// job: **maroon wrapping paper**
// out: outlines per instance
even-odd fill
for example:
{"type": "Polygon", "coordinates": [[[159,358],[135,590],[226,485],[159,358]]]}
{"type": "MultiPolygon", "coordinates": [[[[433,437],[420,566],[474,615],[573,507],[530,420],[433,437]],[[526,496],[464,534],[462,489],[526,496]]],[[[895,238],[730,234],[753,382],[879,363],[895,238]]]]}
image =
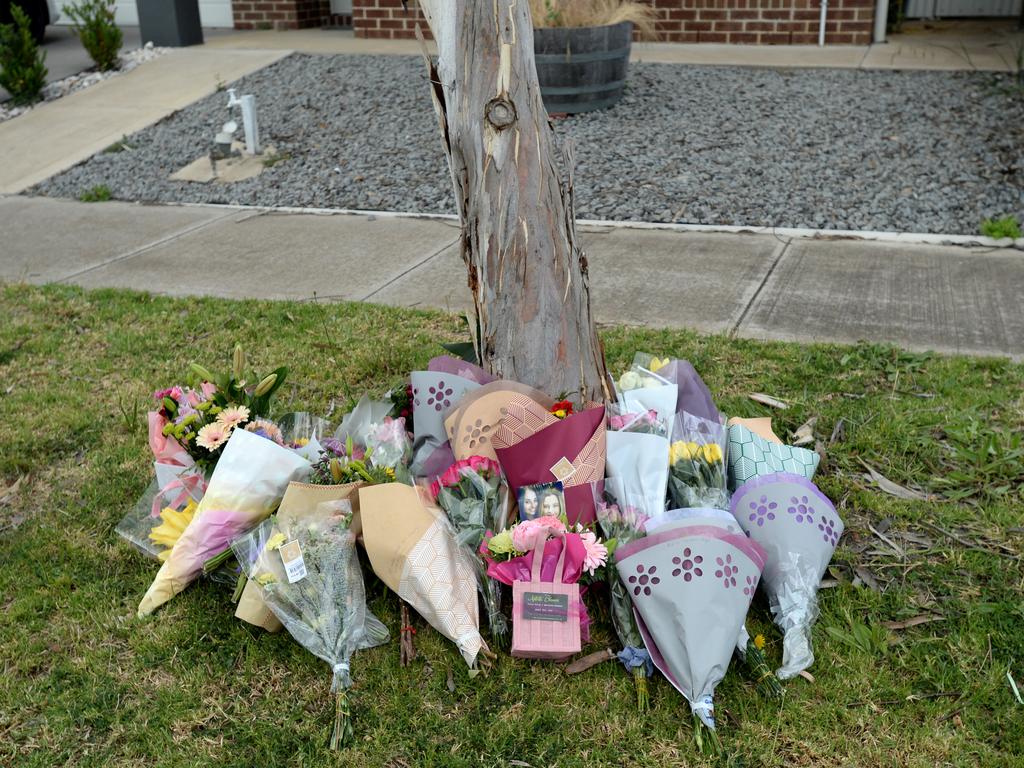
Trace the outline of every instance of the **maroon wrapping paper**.
{"type": "Polygon", "coordinates": [[[594,495],[590,483],[603,481],[606,454],[605,433],[605,411],[603,406],[582,411],[544,428],[517,444],[507,448],[496,448],[495,452],[513,492],[517,494],[520,486],[554,482],[560,479],[550,471],[564,456],[576,466],[576,471],[563,481],[568,522],[573,525],[578,521],[585,525],[595,521],[594,495]],[[596,435],[595,445],[588,446],[588,442],[596,435]],[[586,447],[588,452],[580,456],[586,447]]]}

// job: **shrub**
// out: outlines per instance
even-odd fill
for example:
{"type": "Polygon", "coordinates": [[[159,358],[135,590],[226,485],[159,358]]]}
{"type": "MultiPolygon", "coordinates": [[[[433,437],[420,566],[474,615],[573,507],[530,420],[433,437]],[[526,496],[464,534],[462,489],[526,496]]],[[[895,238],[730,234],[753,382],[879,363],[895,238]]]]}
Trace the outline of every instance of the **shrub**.
{"type": "Polygon", "coordinates": [[[31,21],[19,5],[11,5],[11,12],[14,24],[0,25],[0,85],[10,93],[14,104],[19,106],[33,103],[40,99],[42,89],[46,81],[45,52],[40,51],[31,31],[31,21]]]}
{"type": "Polygon", "coordinates": [[[119,63],[118,53],[122,45],[124,35],[114,22],[114,0],[83,0],[72,5],[63,7],[63,11],[74,22],[73,29],[78,36],[84,47],[99,69],[103,71],[116,69],[119,63]]]}
{"type": "Polygon", "coordinates": [[[1010,215],[996,219],[986,219],[982,221],[980,229],[983,235],[996,239],[1008,238],[1017,239],[1022,237],[1021,229],[1016,217],[1010,215]]]}

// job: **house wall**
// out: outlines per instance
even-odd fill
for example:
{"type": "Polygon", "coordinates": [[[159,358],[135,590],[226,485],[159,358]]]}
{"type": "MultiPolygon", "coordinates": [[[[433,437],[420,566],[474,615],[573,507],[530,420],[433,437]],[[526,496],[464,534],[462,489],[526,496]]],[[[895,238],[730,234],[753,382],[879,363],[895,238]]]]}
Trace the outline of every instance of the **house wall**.
{"type": "MultiPolygon", "coordinates": [[[[660,41],[691,43],[793,44],[817,44],[821,0],[644,0],[654,7],[659,17],[656,24],[660,41]]],[[[410,10],[404,11],[401,0],[353,0],[353,25],[356,36],[371,38],[412,38],[417,20],[428,38],[429,32],[421,12],[410,3],[410,10]]],[[[875,0],[829,0],[825,44],[848,44],[865,45],[871,42],[875,0]]]]}

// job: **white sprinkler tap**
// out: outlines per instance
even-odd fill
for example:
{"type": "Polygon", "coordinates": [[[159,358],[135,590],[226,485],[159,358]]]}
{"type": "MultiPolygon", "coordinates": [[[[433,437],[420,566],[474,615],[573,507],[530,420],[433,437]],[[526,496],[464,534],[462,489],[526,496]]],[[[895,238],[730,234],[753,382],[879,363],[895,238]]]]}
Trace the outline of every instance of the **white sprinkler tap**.
{"type": "MultiPolygon", "coordinates": [[[[246,149],[247,153],[251,155],[261,154],[261,150],[255,100],[255,96],[251,95],[236,96],[235,89],[229,87],[228,92],[229,97],[228,106],[229,112],[234,106],[239,106],[241,110],[246,149]]],[[[231,125],[231,134],[237,129],[237,125],[233,120],[223,126],[226,133],[231,125]]]]}

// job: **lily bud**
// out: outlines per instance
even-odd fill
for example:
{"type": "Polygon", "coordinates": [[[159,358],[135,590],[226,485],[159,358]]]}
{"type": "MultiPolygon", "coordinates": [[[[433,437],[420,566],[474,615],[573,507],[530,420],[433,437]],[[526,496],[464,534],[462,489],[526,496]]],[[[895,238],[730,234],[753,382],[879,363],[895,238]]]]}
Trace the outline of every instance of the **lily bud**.
{"type": "Polygon", "coordinates": [[[342,469],[340,461],[336,458],[332,458],[330,461],[330,472],[335,483],[340,483],[342,479],[342,469]]]}
{"type": "Polygon", "coordinates": [[[194,373],[195,373],[204,381],[210,382],[214,381],[215,377],[209,370],[197,363],[192,363],[190,367],[194,373]]]}
{"type": "Polygon", "coordinates": [[[277,380],[277,374],[275,373],[269,375],[260,381],[253,394],[257,397],[263,396],[273,387],[277,380]]]}
{"type": "Polygon", "coordinates": [[[243,376],[245,364],[245,356],[241,344],[236,343],[233,354],[233,375],[236,380],[240,380],[243,376]]]}
{"type": "Polygon", "coordinates": [[[164,397],[162,401],[162,406],[168,413],[172,414],[177,411],[177,403],[168,397],[164,397]]]}

